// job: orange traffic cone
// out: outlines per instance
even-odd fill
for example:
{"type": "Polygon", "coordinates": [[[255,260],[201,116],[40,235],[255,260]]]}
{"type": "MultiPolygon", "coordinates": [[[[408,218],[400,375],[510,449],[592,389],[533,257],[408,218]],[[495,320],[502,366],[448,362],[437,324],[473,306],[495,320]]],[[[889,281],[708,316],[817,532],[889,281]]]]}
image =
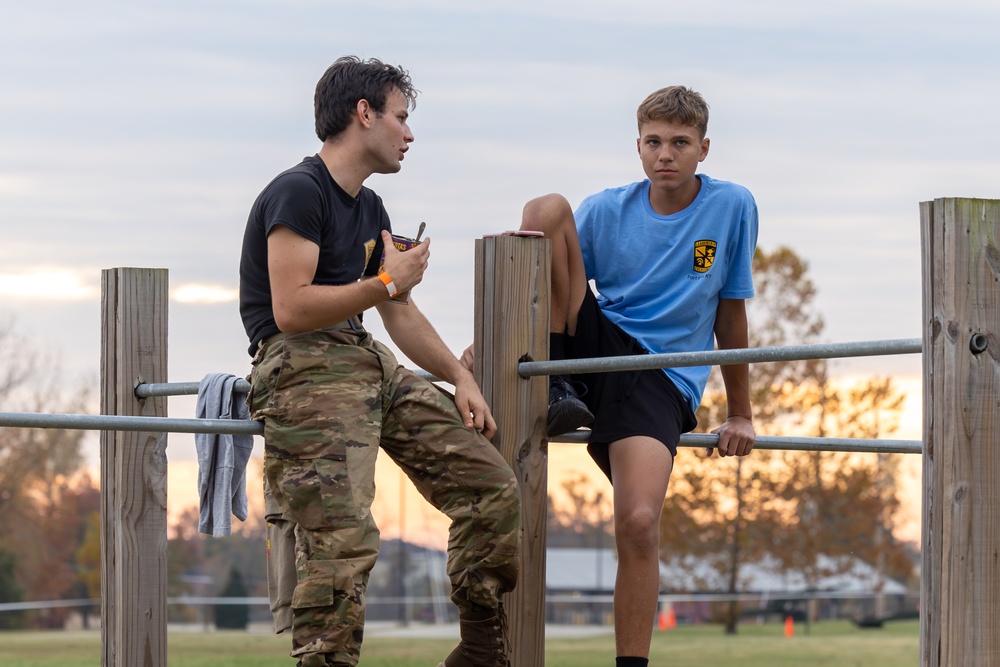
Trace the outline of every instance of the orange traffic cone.
{"type": "Polygon", "coordinates": [[[676,617],[674,612],[672,608],[667,612],[666,624],[668,629],[676,628],[676,617]]]}
{"type": "Polygon", "coordinates": [[[668,622],[666,613],[661,611],[658,615],[658,627],[661,631],[668,629],[668,622]]]}
{"type": "Polygon", "coordinates": [[[785,622],[784,631],[785,637],[794,637],[794,621],[791,615],[785,617],[785,622]]]}

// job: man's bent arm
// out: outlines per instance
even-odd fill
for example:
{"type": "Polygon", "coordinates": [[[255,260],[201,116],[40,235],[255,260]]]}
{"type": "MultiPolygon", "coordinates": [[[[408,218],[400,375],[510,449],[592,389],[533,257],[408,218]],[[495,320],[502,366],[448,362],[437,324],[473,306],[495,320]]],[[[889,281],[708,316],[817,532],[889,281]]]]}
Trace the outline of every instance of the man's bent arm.
{"type": "MultiPolygon", "coordinates": [[[[726,391],[728,414],[727,422],[721,427],[712,432],[720,433],[719,453],[723,455],[744,455],[752,449],[755,434],[752,424],[752,407],[750,399],[749,374],[749,364],[728,364],[720,366],[726,391]]],[[[720,299],[716,315],[715,334],[719,349],[739,349],[748,347],[748,327],[744,299],[720,299]]]]}
{"type": "Polygon", "coordinates": [[[377,308],[387,332],[399,349],[417,366],[439,378],[454,385],[456,404],[466,420],[466,425],[481,430],[486,437],[491,437],[496,427],[489,409],[473,376],[457,359],[410,297],[410,304],[386,302],[378,304],[377,308]]]}
{"type": "MultiPolygon", "coordinates": [[[[275,321],[281,331],[291,333],[311,330],[333,325],[387,300],[389,296],[383,282],[377,278],[364,278],[358,282],[335,286],[312,284],[319,261],[319,246],[286,227],[278,225],[268,234],[268,268],[275,321]]],[[[407,289],[420,280],[423,269],[417,265],[421,259],[416,253],[394,262],[395,280],[407,289]]]]}

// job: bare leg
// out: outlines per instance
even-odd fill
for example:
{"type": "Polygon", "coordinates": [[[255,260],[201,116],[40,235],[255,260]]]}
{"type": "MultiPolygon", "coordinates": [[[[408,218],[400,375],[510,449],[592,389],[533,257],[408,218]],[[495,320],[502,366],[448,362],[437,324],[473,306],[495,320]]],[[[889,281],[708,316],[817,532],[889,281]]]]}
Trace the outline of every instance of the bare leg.
{"type": "Polygon", "coordinates": [[[529,201],[523,209],[521,230],[543,232],[552,242],[552,261],[550,307],[550,332],[575,334],[577,315],[588,286],[573,213],[569,203],[562,195],[550,194],[529,201]]]}
{"type": "Polygon", "coordinates": [[[616,542],[619,559],[614,599],[614,610],[617,656],[648,657],[659,591],[659,520],[664,502],[673,460],[668,448],[660,441],[644,436],[635,436],[611,443],[609,451],[614,487],[614,515],[616,542]]]}

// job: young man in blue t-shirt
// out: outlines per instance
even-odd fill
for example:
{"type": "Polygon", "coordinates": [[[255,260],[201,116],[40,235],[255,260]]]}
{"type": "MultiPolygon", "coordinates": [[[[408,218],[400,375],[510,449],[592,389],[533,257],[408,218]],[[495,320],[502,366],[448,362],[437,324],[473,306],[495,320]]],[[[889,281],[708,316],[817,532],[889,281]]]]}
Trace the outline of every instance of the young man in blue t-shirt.
{"type": "MultiPolygon", "coordinates": [[[[695,173],[709,152],[708,107],[700,94],[678,85],[653,92],[638,108],[638,150],[646,180],[592,195],[574,213],[564,197],[550,194],[526,204],[521,229],[541,231],[552,240],[551,359],[694,351],[747,346],[748,336],[744,300],[754,295],[751,269],[757,234],[757,207],[750,192],[738,185],[695,173]],[[588,289],[591,279],[598,294],[588,289]]],[[[588,452],[613,483],[616,544],[619,558],[614,607],[618,667],[646,666],[659,590],[659,520],[680,435],[696,427],[695,415],[709,372],[708,366],[553,377],[550,384],[549,435],[591,425],[588,452]]],[[[717,429],[720,456],[749,454],[755,439],[749,395],[748,366],[722,365],[729,419],[717,429]]]]}

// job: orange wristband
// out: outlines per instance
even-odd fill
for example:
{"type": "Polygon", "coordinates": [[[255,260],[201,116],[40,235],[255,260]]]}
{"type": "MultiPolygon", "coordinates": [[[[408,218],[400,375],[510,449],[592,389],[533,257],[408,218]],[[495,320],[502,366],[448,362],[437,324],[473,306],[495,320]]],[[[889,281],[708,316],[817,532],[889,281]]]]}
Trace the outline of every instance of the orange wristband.
{"type": "Polygon", "coordinates": [[[398,293],[393,281],[389,274],[385,271],[381,271],[378,276],[381,281],[385,286],[389,294],[390,298],[395,297],[398,293]]]}

